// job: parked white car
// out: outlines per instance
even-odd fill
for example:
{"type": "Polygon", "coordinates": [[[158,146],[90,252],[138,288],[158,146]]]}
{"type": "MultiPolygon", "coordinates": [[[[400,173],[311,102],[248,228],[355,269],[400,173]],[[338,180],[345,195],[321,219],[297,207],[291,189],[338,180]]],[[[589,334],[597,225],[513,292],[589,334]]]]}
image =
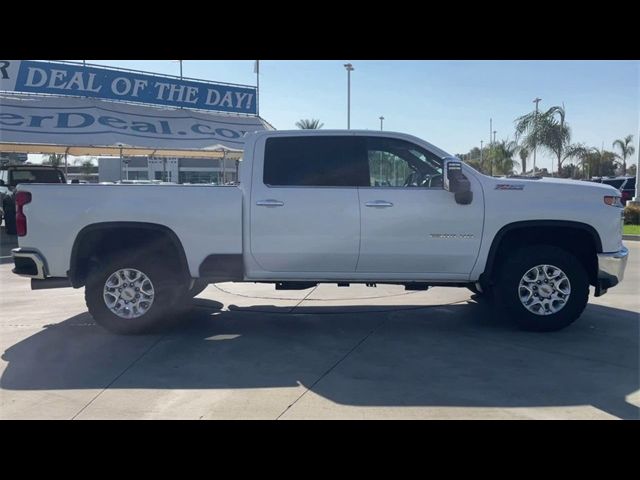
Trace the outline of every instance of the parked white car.
{"type": "Polygon", "coordinates": [[[521,327],[534,330],[558,330],[577,320],[586,306],[591,284],[597,297],[622,280],[628,252],[622,243],[620,192],[606,185],[558,179],[489,178],[433,145],[412,136],[390,131],[264,131],[247,135],[239,186],[165,185],[150,189],[143,185],[21,185],[18,189],[18,214],[23,216],[18,249],[14,250],[15,273],[33,278],[32,289],[62,286],[84,287],[88,309],[97,322],[113,332],[132,333],[150,329],[211,282],[274,282],[277,289],[304,289],[320,283],[393,283],[414,290],[438,286],[467,287],[491,299],[521,327]]]}

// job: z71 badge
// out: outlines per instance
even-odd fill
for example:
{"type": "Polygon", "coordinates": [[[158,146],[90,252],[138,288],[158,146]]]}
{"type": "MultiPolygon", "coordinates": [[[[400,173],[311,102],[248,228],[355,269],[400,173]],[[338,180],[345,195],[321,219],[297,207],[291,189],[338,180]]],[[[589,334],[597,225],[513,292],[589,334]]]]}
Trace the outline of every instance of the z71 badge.
{"type": "Polygon", "coordinates": [[[524,188],[524,184],[497,184],[495,188],[497,190],[523,190],[524,188]]]}

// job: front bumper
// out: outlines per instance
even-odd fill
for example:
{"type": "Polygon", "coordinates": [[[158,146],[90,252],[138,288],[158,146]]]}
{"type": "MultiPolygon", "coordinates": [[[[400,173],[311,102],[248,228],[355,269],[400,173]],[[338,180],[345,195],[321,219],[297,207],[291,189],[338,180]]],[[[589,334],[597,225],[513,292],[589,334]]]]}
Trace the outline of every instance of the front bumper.
{"type": "Polygon", "coordinates": [[[596,286],[596,297],[606,293],[607,289],[615,286],[623,280],[629,252],[627,248],[623,246],[618,252],[608,253],[602,253],[598,254],[598,283],[596,286]]]}

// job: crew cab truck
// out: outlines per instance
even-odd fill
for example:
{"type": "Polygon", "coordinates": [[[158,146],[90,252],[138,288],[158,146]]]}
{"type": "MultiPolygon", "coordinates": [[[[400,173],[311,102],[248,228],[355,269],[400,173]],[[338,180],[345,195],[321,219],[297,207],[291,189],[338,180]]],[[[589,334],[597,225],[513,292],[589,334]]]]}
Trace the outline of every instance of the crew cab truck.
{"type": "Polygon", "coordinates": [[[491,301],[522,328],[541,331],[559,330],[578,318],[587,304],[590,284],[598,297],[622,280],[629,251],[622,244],[622,211],[619,191],[607,185],[549,178],[493,178],[482,174],[433,145],[409,135],[390,131],[265,131],[247,135],[238,186],[162,185],[19,185],[17,199],[19,247],[13,251],[16,274],[32,277],[32,288],[84,287],[87,307],[97,323],[116,333],[140,333],[154,328],[208,284],[227,281],[275,283],[276,289],[305,289],[321,283],[399,284],[410,290],[425,290],[433,286],[467,287],[491,301]]]}

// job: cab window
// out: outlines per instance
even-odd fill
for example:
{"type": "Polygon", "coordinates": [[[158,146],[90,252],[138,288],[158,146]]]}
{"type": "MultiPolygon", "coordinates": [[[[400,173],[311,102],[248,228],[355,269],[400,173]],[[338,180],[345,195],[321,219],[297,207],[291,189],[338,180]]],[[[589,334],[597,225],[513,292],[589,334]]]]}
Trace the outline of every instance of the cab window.
{"type": "Polygon", "coordinates": [[[443,160],[434,154],[410,142],[398,139],[374,137],[367,137],[367,154],[370,175],[369,186],[374,187],[408,187],[443,188],[443,181],[442,170],[443,160]]]}

